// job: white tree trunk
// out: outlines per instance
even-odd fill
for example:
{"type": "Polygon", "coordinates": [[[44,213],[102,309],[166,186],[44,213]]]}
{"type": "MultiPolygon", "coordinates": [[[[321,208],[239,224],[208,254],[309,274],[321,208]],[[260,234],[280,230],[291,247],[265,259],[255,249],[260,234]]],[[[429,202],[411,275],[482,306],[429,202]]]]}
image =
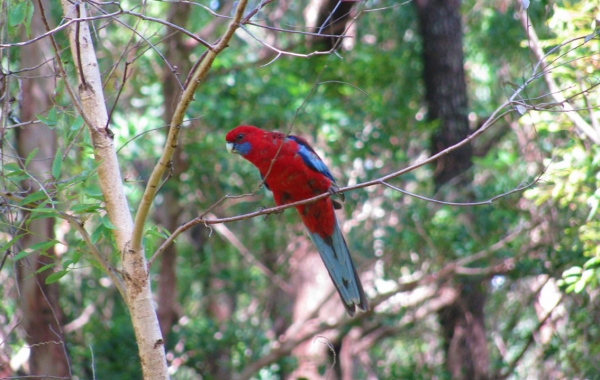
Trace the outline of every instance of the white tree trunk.
{"type": "MultiPolygon", "coordinates": [[[[82,115],[88,126],[94,150],[95,160],[100,163],[98,170],[98,177],[104,198],[109,219],[116,228],[113,232],[118,247],[121,253],[125,286],[125,297],[131,316],[139,352],[144,379],[169,379],[163,341],[153,303],[150,282],[148,277],[146,260],[142,248],[133,251],[130,244],[133,230],[133,221],[122,183],[122,179],[112,135],[107,128],[108,115],[105,104],[100,73],[87,21],[83,21],[69,26],[69,37],[73,62],[77,68],[79,83],[79,93],[82,115]]],[[[62,0],[63,12],[67,19],[88,17],[83,2],[72,3],[67,0],[62,0]]]]}

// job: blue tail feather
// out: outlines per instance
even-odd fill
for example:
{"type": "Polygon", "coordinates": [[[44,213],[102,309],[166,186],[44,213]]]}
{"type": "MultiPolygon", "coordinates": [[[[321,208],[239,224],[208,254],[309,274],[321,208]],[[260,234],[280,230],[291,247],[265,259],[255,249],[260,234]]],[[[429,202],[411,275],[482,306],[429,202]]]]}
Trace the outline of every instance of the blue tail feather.
{"type": "Polygon", "coordinates": [[[334,230],[332,236],[324,239],[316,233],[308,232],[316,246],[334,284],[337,289],[349,315],[354,316],[356,308],[365,311],[369,307],[359,278],[345,241],[336,219],[334,230]]]}

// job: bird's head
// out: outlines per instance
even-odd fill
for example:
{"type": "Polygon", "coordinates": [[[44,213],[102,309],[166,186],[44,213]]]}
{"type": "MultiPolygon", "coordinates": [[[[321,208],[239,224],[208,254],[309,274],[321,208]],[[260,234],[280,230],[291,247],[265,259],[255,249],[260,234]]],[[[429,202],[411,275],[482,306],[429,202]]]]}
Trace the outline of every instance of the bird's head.
{"type": "Polygon", "coordinates": [[[251,126],[238,126],[227,133],[226,138],[226,145],[227,149],[230,153],[239,154],[242,156],[245,156],[249,154],[252,147],[251,140],[260,133],[265,133],[258,128],[251,126]]]}

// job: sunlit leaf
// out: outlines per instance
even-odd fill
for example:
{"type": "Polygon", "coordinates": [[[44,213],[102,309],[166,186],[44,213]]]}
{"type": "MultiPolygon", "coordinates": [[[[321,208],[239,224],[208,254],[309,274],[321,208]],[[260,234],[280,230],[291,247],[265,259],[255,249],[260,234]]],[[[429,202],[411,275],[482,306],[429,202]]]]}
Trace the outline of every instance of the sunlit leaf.
{"type": "Polygon", "coordinates": [[[58,148],[55,154],[55,156],[52,165],[52,174],[55,179],[57,179],[60,177],[62,166],[63,159],[62,156],[62,152],[61,148],[58,148]]]}
{"type": "Polygon", "coordinates": [[[61,270],[51,274],[46,278],[45,282],[46,284],[50,284],[55,282],[59,280],[63,277],[69,272],[65,270],[61,270]]]}

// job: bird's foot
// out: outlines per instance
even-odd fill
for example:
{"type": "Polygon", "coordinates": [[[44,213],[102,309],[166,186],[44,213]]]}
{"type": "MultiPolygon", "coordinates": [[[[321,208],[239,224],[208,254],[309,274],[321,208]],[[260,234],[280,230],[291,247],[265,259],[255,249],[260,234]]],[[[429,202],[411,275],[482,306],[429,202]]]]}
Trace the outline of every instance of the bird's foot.
{"type": "Polygon", "coordinates": [[[338,187],[335,185],[331,185],[328,191],[331,195],[332,196],[336,196],[340,201],[333,199],[332,200],[332,204],[333,202],[334,209],[338,210],[343,208],[342,203],[345,202],[345,197],[344,193],[340,192],[338,187]]]}
{"type": "MultiPolygon", "coordinates": [[[[273,214],[278,214],[276,215],[282,214],[284,210],[278,210],[280,211],[275,211],[271,213],[266,213],[263,218],[265,220],[267,220],[270,215],[273,214]]],[[[259,211],[263,211],[269,209],[269,207],[261,206],[260,208],[259,206],[259,211]]]]}

